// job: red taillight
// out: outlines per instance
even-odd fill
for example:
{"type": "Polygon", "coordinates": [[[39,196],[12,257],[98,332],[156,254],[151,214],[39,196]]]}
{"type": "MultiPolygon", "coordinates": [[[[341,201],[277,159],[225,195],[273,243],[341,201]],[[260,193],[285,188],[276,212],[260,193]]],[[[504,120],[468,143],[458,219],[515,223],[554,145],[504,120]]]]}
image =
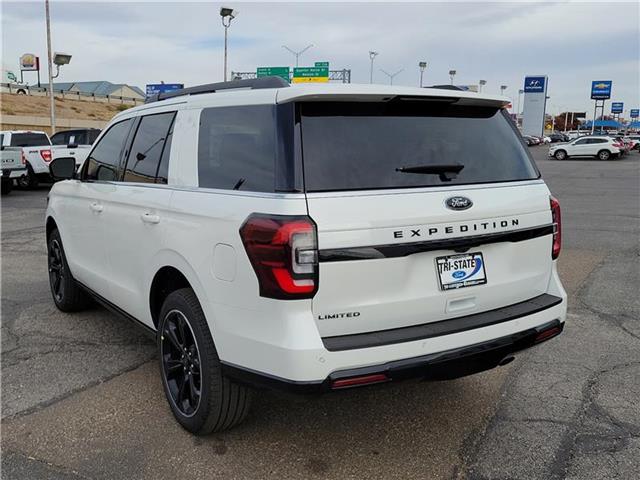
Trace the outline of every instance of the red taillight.
{"type": "Polygon", "coordinates": [[[348,378],[335,380],[331,384],[331,389],[339,389],[367,385],[389,381],[389,379],[386,374],[370,374],[372,375],[367,375],[348,378]]]}
{"type": "Polygon", "coordinates": [[[44,161],[48,163],[49,162],[50,162],[52,158],[52,154],[51,150],[41,150],[40,153],[41,156],[44,161]]]}
{"type": "Polygon", "coordinates": [[[561,249],[561,211],[559,201],[553,197],[550,197],[550,203],[552,216],[552,220],[554,229],[553,235],[552,254],[552,259],[557,259],[560,253],[561,249]]]}
{"type": "Polygon", "coordinates": [[[258,279],[261,296],[279,299],[293,299],[312,298],[318,290],[318,268],[317,233],[315,224],[309,217],[256,214],[251,214],[240,229],[240,235],[250,261],[258,279]]]}

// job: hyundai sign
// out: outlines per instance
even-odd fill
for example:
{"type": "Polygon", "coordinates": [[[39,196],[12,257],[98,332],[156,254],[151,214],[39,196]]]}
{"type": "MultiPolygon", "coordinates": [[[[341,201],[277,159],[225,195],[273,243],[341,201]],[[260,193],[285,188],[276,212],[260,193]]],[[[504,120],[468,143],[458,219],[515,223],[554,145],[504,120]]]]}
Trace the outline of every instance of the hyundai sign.
{"type": "Polygon", "coordinates": [[[532,135],[539,136],[543,135],[545,124],[545,119],[548,84],[548,77],[544,75],[527,75],[524,80],[524,98],[522,114],[522,133],[525,135],[532,135]]]}
{"type": "Polygon", "coordinates": [[[146,97],[149,98],[160,93],[164,93],[169,92],[180,90],[184,88],[184,84],[146,84],[146,97]]]}
{"type": "Polygon", "coordinates": [[[529,77],[525,77],[524,88],[524,93],[541,93],[545,92],[545,88],[546,78],[545,76],[531,76],[529,77]]]}
{"type": "Polygon", "coordinates": [[[623,113],[623,102],[612,102],[611,107],[611,112],[612,114],[616,114],[623,113]]]}
{"type": "Polygon", "coordinates": [[[630,112],[630,117],[633,118],[638,118],[640,115],[640,109],[631,109],[630,112]]]}
{"type": "Polygon", "coordinates": [[[612,85],[612,81],[593,81],[591,91],[591,99],[598,100],[605,100],[610,98],[611,96],[612,85]]]}

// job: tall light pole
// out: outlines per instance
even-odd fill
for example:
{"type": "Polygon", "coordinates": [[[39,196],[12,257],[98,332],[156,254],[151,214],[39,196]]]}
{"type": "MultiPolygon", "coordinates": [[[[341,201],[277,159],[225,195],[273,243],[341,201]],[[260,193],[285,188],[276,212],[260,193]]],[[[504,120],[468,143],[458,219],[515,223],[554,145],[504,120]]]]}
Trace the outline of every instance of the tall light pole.
{"type": "Polygon", "coordinates": [[[296,59],[295,64],[297,68],[299,64],[299,59],[300,55],[307,51],[309,49],[315,45],[311,44],[310,44],[303,49],[299,51],[295,51],[284,45],[282,45],[282,47],[294,55],[296,59]]]}
{"type": "Polygon", "coordinates": [[[392,74],[389,73],[382,69],[379,69],[386,75],[387,75],[390,81],[390,85],[393,85],[393,78],[403,71],[405,69],[401,69],[396,72],[392,74]]]}
{"type": "Polygon", "coordinates": [[[485,84],[486,86],[487,81],[485,80],[479,80],[479,90],[480,94],[482,91],[482,88],[485,84]]]}
{"type": "Polygon", "coordinates": [[[520,112],[521,96],[524,92],[524,90],[523,89],[519,89],[518,92],[518,99],[516,117],[516,124],[519,125],[520,112]]]}
{"type": "Polygon", "coordinates": [[[427,66],[427,63],[423,61],[422,61],[418,64],[420,71],[420,81],[419,85],[421,89],[423,85],[423,75],[425,70],[427,66]]]}
{"type": "Polygon", "coordinates": [[[506,85],[501,85],[500,87],[500,91],[501,95],[504,95],[505,94],[505,90],[509,87],[506,85]]]}
{"type": "Polygon", "coordinates": [[[373,66],[374,60],[377,55],[379,55],[379,52],[375,51],[369,51],[370,63],[370,84],[374,83],[373,82],[373,66]]]}
{"type": "Polygon", "coordinates": [[[50,27],[50,19],[49,0],[45,0],[46,31],[47,39],[48,63],[49,96],[50,98],[50,113],[51,133],[55,134],[55,108],[53,86],[53,72],[52,51],[50,27]]]}
{"type": "Polygon", "coordinates": [[[227,63],[228,29],[230,25],[232,20],[238,16],[239,12],[231,8],[225,7],[220,7],[220,14],[222,22],[224,29],[224,81],[227,81],[227,63]]]}
{"type": "Polygon", "coordinates": [[[451,85],[455,84],[454,83],[454,78],[457,73],[457,71],[455,70],[451,70],[450,69],[449,74],[451,81],[451,85]]]}

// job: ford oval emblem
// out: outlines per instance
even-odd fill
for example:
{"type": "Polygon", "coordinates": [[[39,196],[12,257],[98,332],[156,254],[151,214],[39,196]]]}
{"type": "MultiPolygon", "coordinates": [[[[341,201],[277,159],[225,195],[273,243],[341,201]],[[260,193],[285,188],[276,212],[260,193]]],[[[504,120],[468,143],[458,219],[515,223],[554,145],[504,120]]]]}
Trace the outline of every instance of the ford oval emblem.
{"type": "Polygon", "coordinates": [[[445,202],[447,208],[454,210],[464,210],[468,209],[473,206],[473,202],[469,198],[462,196],[449,197],[445,202]]]}

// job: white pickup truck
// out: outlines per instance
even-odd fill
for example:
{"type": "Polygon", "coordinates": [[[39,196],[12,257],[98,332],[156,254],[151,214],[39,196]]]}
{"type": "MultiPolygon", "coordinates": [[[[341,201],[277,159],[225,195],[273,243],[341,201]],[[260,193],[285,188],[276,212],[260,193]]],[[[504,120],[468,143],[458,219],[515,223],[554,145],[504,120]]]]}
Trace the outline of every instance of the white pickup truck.
{"type": "Polygon", "coordinates": [[[27,172],[22,160],[23,160],[22,149],[18,147],[8,147],[2,146],[0,149],[0,163],[1,167],[0,171],[1,183],[1,194],[4,195],[8,194],[12,191],[14,179],[19,178],[27,172]]]}
{"type": "Polygon", "coordinates": [[[63,157],[74,157],[78,167],[82,164],[90,152],[91,144],[100,132],[93,129],[84,129],[80,130],[72,130],[76,133],[71,136],[66,135],[67,132],[60,132],[53,136],[58,142],[66,136],[67,142],[63,144],[52,144],[52,141],[46,133],[41,131],[0,131],[1,139],[0,144],[5,147],[22,147],[27,172],[18,179],[18,185],[23,188],[35,188],[41,182],[51,182],[52,180],[49,174],[49,165],[53,159],[63,157]],[[92,141],[88,144],[78,144],[76,138],[80,141],[92,141]]]}

